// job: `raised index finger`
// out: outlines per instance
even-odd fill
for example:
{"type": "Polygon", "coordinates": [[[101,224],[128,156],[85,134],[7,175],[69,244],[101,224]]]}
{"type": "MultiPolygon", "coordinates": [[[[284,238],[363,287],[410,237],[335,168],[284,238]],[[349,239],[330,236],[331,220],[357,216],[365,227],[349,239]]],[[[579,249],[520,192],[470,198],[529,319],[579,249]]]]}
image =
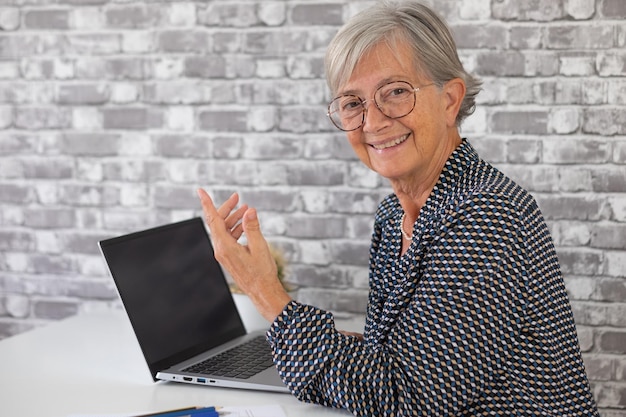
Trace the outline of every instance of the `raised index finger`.
{"type": "Polygon", "coordinates": [[[226,228],[224,220],[220,215],[213,202],[211,198],[208,194],[204,189],[201,188],[197,190],[198,197],[199,196],[205,217],[205,220],[208,226],[212,233],[216,233],[225,232],[226,228]]]}

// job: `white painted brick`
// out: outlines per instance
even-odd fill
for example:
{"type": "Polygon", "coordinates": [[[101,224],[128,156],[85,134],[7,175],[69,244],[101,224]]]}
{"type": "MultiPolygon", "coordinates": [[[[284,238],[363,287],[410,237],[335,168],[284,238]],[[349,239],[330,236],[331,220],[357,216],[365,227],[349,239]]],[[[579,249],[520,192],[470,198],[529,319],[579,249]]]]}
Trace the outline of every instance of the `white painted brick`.
{"type": "Polygon", "coordinates": [[[20,9],[16,7],[0,7],[0,29],[4,31],[14,31],[19,28],[20,22],[20,9]]]}
{"type": "Polygon", "coordinates": [[[154,40],[155,36],[153,32],[149,31],[133,31],[129,32],[123,32],[121,40],[122,44],[121,47],[124,52],[135,53],[146,53],[151,51],[155,49],[154,40]]]}
{"type": "Polygon", "coordinates": [[[152,154],[152,142],[150,136],[146,133],[136,132],[138,133],[131,133],[119,141],[119,154],[129,156],[147,156],[152,154]]]}
{"type": "Polygon", "coordinates": [[[168,5],[167,9],[164,13],[167,19],[167,23],[173,26],[185,26],[190,27],[194,25],[196,21],[196,8],[194,3],[188,2],[190,3],[173,3],[168,5]]]}
{"type": "Polygon", "coordinates": [[[73,28],[83,30],[89,30],[100,29],[106,27],[105,17],[100,8],[94,7],[75,7],[72,12],[72,22],[73,28]]]}
{"type": "Polygon", "coordinates": [[[578,109],[564,108],[552,110],[549,115],[548,126],[548,131],[559,134],[570,134],[576,132],[580,126],[580,115],[578,109]]]}
{"type": "Polygon", "coordinates": [[[592,17],[595,11],[595,0],[564,0],[564,9],[567,14],[575,19],[581,20],[588,19],[592,17]]]}
{"type": "Polygon", "coordinates": [[[488,20],[491,16],[491,0],[461,0],[459,8],[459,14],[461,19],[475,21],[488,20]]]}
{"type": "Polygon", "coordinates": [[[286,6],[284,2],[272,1],[263,1],[259,6],[258,14],[261,21],[265,24],[269,26],[278,26],[284,23],[286,16],[286,6]]]}
{"type": "Polygon", "coordinates": [[[98,130],[102,128],[102,119],[101,114],[97,108],[93,107],[78,107],[72,109],[72,128],[79,130],[98,130]]]}
{"type": "Polygon", "coordinates": [[[24,295],[16,294],[9,294],[5,301],[5,306],[6,310],[11,317],[20,318],[24,318],[28,316],[30,312],[31,305],[29,297],[24,295]]]}
{"type": "Polygon", "coordinates": [[[191,131],[195,130],[195,120],[193,108],[188,106],[170,106],[165,113],[166,127],[171,130],[176,131],[191,131]]]}

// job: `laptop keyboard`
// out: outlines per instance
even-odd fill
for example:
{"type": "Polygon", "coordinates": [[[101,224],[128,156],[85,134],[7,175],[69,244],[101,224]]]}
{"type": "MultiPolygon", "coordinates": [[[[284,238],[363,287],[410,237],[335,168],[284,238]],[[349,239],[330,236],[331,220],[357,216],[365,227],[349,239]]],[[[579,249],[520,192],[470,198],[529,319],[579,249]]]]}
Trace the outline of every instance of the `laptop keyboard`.
{"type": "Polygon", "coordinates": [[[206,360],[193,365],[184,369],[183,371],[192,373],[207,374],[215,376],[230,377],[235,377],[246,379],[274,365],[273,364],[270,348],[264,336],[260,335],[242,344],[232,348],[206,360]]]}

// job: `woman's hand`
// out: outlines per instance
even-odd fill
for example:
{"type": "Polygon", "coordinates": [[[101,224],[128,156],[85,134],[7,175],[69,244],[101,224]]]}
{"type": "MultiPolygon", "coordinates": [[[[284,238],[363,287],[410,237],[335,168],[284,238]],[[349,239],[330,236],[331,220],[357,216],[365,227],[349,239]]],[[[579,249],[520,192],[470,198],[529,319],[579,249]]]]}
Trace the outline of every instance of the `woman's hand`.
{"type": "Polygon", "coordinates": [[[217,209],[209,195],[204,190],[198,189],[198,195],[201,201],[206,222],[210,230],[216,259],[229,273],[240,289],[249,296],[258,310],[271,323],[291,299],[284,289],[278,278],[275,260],[272,256],[268,244],[261,232],[256,210],[244,205],[235,210],[240,197],[235,193],[217,209]],[[244,232],[248,243],[244,245],[239,244],[238,240],[244,232]]]}

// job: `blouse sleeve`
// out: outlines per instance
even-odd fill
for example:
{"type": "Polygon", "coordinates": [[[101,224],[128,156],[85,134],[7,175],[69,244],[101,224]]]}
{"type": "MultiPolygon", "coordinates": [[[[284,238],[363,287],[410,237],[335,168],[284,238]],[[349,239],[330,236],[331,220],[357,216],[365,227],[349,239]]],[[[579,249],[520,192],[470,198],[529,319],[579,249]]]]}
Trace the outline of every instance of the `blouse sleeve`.
{"type": "Polygon", "coordinates": [[[332,313],[292,301],[272,325],[268,333],[278,371],[287,386],[300,400],[348,409],[355,415],[389,415],[398,416],[421,415],[455,415],[482,392],[499,383],[504,376],[500,370],[506,361],[523,324],[523,283],[526,272],[523,234],[519,226],[519,214],[506,199],[489,196],[477,195],[451,212],[432,235],[422,259],[403,284],[381,303],[376,320],[372,320],[365,343],[341,334],[335,329],[332,313]]]}

